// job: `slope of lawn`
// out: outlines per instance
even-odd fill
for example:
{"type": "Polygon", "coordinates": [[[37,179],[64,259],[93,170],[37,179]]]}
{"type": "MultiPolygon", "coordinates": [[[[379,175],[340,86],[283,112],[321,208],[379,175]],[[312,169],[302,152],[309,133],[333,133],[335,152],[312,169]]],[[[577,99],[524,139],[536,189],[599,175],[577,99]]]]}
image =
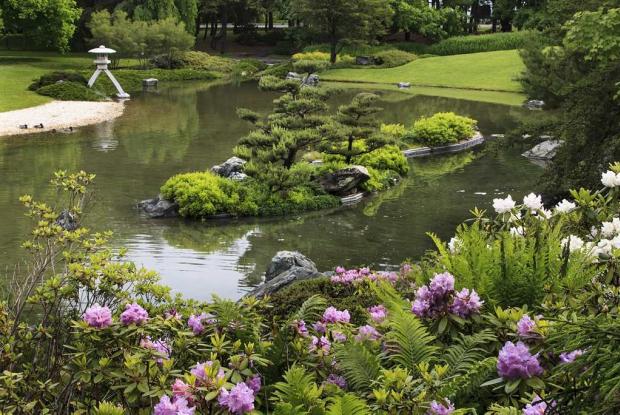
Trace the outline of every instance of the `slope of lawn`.
{"type": "Polygon", "coordinates": [[[393,84],[400,82],[410,82],[413,86],[430,87],[442,87],[477,90],[511,92],[521,92],[520,84],[516,79],[522,71],[524,66],[517,50],[509,50],[458,55],[423,58],[399,67],[382,69],[371,68],[361,69],[336,69],[327,71],[321,75],[322,80],[336,81],[393,84]]]}
{"type": "Polygon", "coordinates": [[[0,112],[15,110],[45,103],[51,101],[51,98],[45,97],[27,89],[31,83],[45,73],[55,70],[77,70],[95,68],[92,62],[93,57],[86,54],[74,54],[64,55],[48,52],[29,52],[0,50],[0,112]]]}

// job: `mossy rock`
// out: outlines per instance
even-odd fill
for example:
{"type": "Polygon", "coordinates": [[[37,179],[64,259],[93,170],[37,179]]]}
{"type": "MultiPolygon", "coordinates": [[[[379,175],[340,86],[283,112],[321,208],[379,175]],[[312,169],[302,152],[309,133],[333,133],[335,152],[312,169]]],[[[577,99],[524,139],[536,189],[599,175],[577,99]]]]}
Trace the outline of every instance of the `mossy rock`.
{"type": "Polygon", "coordinates": [[[37,90],[38,94],[51,97],[58,100],[67,101],[101,101],[105,99],[105,97],[97,93],[83,84],[70,81],[60,81],[60,82],[42,87],[37,90]]]}

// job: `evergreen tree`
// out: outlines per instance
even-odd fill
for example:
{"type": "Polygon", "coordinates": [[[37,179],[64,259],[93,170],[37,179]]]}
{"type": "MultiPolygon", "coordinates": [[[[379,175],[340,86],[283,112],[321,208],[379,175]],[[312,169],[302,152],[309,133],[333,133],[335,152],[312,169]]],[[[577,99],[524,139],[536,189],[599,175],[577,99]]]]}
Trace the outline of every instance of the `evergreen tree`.
{"type": "Polygon", "coordinates": [[[389,144],[389,137],[378,133],[379,124],[374,115],[383,110],[375,105],[378,96],[371,93],[361,93],[354,97],[350,104],[340,106],[336,115],[331,118],[330,122],[321,127],[322,135],[327,138],[321,147],[324,153],[341,155],[348,164],[356,157],[371,152],[389,144]]]}

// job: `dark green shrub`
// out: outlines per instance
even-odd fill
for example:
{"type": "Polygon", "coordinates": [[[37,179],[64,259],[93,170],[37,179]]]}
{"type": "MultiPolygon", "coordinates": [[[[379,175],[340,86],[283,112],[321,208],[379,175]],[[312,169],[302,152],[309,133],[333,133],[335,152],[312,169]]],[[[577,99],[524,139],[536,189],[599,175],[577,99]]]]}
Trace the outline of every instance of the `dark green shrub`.
{"type": "Polygon", "coordinates": [[[289,72],[293,71],[292,63],[288,62],[284,62],[286,63],[276,64],[269,66],[263,71],[261,75],[266,76],[274,76],[280,78],[284,78],[287,74],[289,72]]]}
{"type": "Polygon", "coordinates": [[[499,33],[480,35],[456,36],[441,41],[428,47],[426,53],[443,56],[447,55],[464,54],[502,50],[520,49],[524,47],[532,35],[532,33],[527,31],[517,32],[499,33]]]}
{"type": "Polygon", "coordinates": [[[190,69],[228,73],[232,71],[235,65],[235,61],[231,59],[220,56],[215,56],[204,52],[196,51],[190,51],[188,52],[178,53],[170,55],[159,55],[151,59],[151,64],[157,68],[166,69],[190,69]]]}
{"type": "Polygon", "coordinates": [[[470,118],[459,116],[453,113],[449,112],[447,113],[438,113],[430,117],[424,117],[415,122],[413,128],[405,135],[404,140],[413,142],[433,147],[455,143],[472,137],[475,132],[476,121],[470,118]]]}
{"type": "Polygon", "coordinates": [[[354,286],[336,284],[332,283],[328,277],[321,277],[319,278],[297,282],[277,292],[271,296],[272,309],[269,309],[268,320],[285,320],[293,313],[297,311],[302,304],[309,298],[314,295],[320,295],[327,300],[327,304],[341,310],[348,309],[351,316],[351,323],[358,325],[366,324],[368,317],[367,308],[377,304],[378,302],[377,298],[372,294],[371,290],[364,290],[358,293],[354,286]]]}
{"type": "Polygon", "coordinates": [[[377,65],[388,68],[400,66],[408,63],[416,59],[416,55],[408,52],[396,49],[386,50],[378,52],[373,55],[377,65]]]}
{"type": "Polygon", "coordinates": [[[84,85],[88,82],[84,75],[74,71],[56,71],[46,74],[42,75],[39,79],[31,84],[28,89],[32,91],[35,91],[45,86],[55,84],[60,81],[68,81],[84,85]]]}
{"type": "Polygon", "coordinates": [[[84,85],[80,83],[68,81],[60,81],[57,83],[45,86],[37,90],[38,94],[51,97],[58,100],[67,101],[100,101],[106,98],[102,95],[101,95],[84,85]]]}
{"type": "Polygon", "coordinates": [[[234,65],[233,70],[236,73],[242,73],[244,72],[249,75],[252,75],[264,70],[267,66],[265,63],[257,59],[243,59],[238,62],[234,65]]]}

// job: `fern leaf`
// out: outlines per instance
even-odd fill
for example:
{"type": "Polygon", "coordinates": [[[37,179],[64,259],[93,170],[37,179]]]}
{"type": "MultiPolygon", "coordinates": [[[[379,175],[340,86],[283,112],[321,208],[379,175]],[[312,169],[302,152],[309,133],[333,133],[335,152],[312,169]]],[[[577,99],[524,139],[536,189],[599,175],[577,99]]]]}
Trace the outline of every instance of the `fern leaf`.
{"type": "Polygon", "coordinates": [[[300,406],[310,411],[311,409],[322,408],[323,404],[320,398],[322,392],[322,388],[317,386],[315,382],[315,378],[313,374],[307,372],[303,367],[293,366],[284,375],[284,381],[276,383],[274,386],[276,390],[273,395],[273,400],[277,403],[287,403],[291,404],[293,408],[300,406]]]}
{"type": "Polygon", "coordinates": [[[446,350],[442,361],[449,366],[448,376],[466,373],[475,365],[487,357],[488,351],[483,347],[495,342],[497,338],[491,330],[482,330],[480,332],[467,336],[461,334],[456,343],[446,350]]]}
{"type": "Polygon", "coordinates": [[[404,312],[391,312],[388,319],[390,330],[386,335],[385,340],[385,346],[389,359],[406,368],[413,372],[417,372],[419,363],[430,362],[436,358],[438,351],[438,347],[434,345],[436,338],[428,332],[427,328],[410,312],[404,312]]]}
{"type": "Polygon", "coordinates": [[[327,415],[370,415],[371,413],[365,401],[353,394],[344,394],[344,395],[335,397],[330,399],[331,403],[327,411],[327,415]]]}
{"type": "Polygon", "coordinates": [[[319,295],[313,295],[304,302],[293,316],[291,320],[300,320],[311,321],[318,320],[327,306],[327,303],[325,299],[319,295]]]}
{"type": "Polygon", "coordinates": [[[497,358],[493,357],[488,357],[471,366],[467,372],[451,377],[444,385],[441,389],[440,395],[449,398],[453,401],[457,401],[460,397],[469,396],[474,396],[479,390],[481,385],[496,373],[497,358]]]}
{"type": "Polygon", "coordinates": [[[379,357],[368,349],[363,343],[348,343],[339,348],[336,352],[336,358],[341,368],[349,386],[354,390],[363,391],[369,389],[372,382],[379,376],[381,368],[379,357]]]}

